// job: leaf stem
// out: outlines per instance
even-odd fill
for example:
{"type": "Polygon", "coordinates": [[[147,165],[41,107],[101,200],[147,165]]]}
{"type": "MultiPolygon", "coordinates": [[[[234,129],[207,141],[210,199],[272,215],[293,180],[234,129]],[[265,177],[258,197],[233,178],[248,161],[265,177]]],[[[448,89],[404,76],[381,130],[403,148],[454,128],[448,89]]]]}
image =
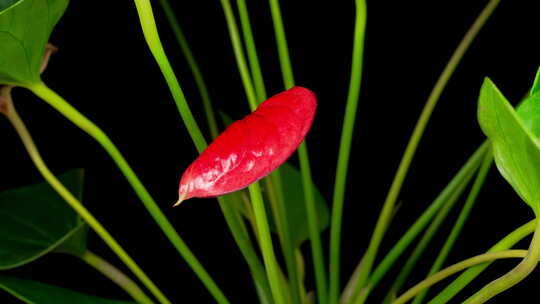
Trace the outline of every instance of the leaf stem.
{"type": "Polygon", "coordinates": [[[215,115],[208,90],[198,64],[191,50],[179,23],[170,5],[168,0],[160,0],[159,2],[164,12],[168,22],[172,30],[194,78],[197,87],[202,101],[207,121],[212,138],[218,137],[219,133],[215,115]]]}
{"type": "MultiPolygon", "coordinates": [[[[254,111],[259,103],[257,100],[262,101],[266,99],[266,93],[261,70],[256,51],[255,43],[253,37],[247,9],[245,2],[240,0],[237,1],[241,24],[243,32],[251,70],[247,67],[245,55],[242,49],[240,36],[236,21],[229,0],[222,0],[221,2],[224,12],[237,64],[246,93],[251,110],[254,111]],[[254,86],[250,75],[253,75],[254,86]]],[[[297,268],[291,241],[289,230],[289,225],[285,211],[281,177],[278,169],[269,176],[264,179],[265,186],[268,190],[269,198],[274,216],[287,269],[292,286],[291,291],[295,303],[299,303],[300,297],[299,291],[301,290],[296,270],[297,268]]]]}
{"type": "Polygon", "coordinates": [[[228,0],[221,0],[222,7],[224,12],[231,41],[236,60],[237,66],[242,80],[249,105],[251,110],[254,111],[257,107],[257,98],[246,61],[245,56],[242,49],[241,39],[231,6],[230,1],[228,0]]]}
{"type": "Polygon", "coordinates": [[[295,81],[294,80],[293,72],[288,49],[286,38],[280,7],[278,0],[269,0],[273,24],[277,43],[279,59],[285,88],[288,89],[294,86],[295,81]]]}
{"type": "Polygon", "coordinates": [[[500,293],[510,288],[518,283],[528,276],[536,267],[540,258],[540,221],[537,222],[534,234],[526,256],[516,267],[501,277],[493,281],[474,294],[474,295],[465,301],[466,304],[481,304],[486,302],[500,293]]]}
{"type": "MultiPolygon", "coordinates": [[[[314,264],[317,296],[318,302],[326,304],[328,299],[328,295],[324,256],[318,229],[311,171],[308,154],[307,145],[305,141],[298,147],[298,153],[300,161],[300,168],[302,176],[310,238],[312,255],[314,264]]],[[[294,77],[288,50],[285,32],[279,4],[279,0],[269,0],[274,29],[277,43],[279,58],[285,89],[288,89],[294,86],[294,77]]]]}
{"type": "MultiPolygon", "coordinates": [[[[487,264],[480,265],[470,268],[458,277],[434,298],[428,304],[442,304],[447,303],[461,290],[476,277],[490,265],[490,263],[485,263],[487,264]]],[[[521,226],[506,236],[489,249],[487,253],[495,252],[509,249],[525,237],[530,234],[535,230],[537,220],[535,219],[521,226]]]]}
{"type": "Polygon", "coordinates": [[[133,299],[139,303],[153,303],[151,299],[149,299],[134,281],[133,281],[117,268],[99,256],[88,250],[78,257],[92,267],[108,278],[130,295],[133,299]]]}
{"type": "Polygon", "coordinates": [[[54,108],[73,123],[91,136],[103,147],[113,160],[124,175],[148,211],[172,244],[182,256],[216,300],[219,303],[229,303],[222,292],[184,242],[158,206],[117,148],[105,133],[97,126],[74,108],[61,97],[43,83],[35,83],[27,86],[27,88],[54,108]]]}
{"type": "Polygon", "coordinates": [[[244,41],[250,67],[250,69],[253,80],[255,91],[257,95],[257,99],[261,102],[267,99],[267,96],[263,78],[257,53],[257,51],[254,39],[249,18],[249,14],[247,8],[245,0],[236,0],[237,4],[244,41]]]}
{"type": "Polygon", "coordinates": [[[376,268],[372,275],[369,279],[365,287],[359,290],[357,285],[352,298],[353,299],[357,298],[352,303],[364,303],[373,288],[374,288],[393,265],[397,259],[404,251],[428,223],[435,214],[454,192],[462,192],[472,178],[474,173],[478,168],[485,154],[489,147],[485,142],[476,151],[431,204],[399,240],[376,268]]]}
{"type": "Polygon", "coordinates": [[[491,0],[477,18],[460,43],[437,81],[427,100],[404,153],[378,219],[367,250],[358,282],[359,288],[363,288],[366,284],[371,271],[372,266],[383,238],[396,201],[418,145],[433,111],[438,101],[441,94],[461,59],[479,31],[497,6],[500,0],[491,0]]]}
{"type": "Polygon", "coordinates": [[[458,190],[454,191],[438,212],[434,219],[424,233],[421,239],[415,246],[414,250],[407,259],[405,264],[400,271],[388,294],[387,300],[397,294],[420,259],[434,236],[465,189],[469,182],[465,182],[458,190]]]}
{"type": "Polygon", "coordinates": [[[340,143],[337,165],[332,207],[332,213],[330,235],[329,287],[329,302],[332,304],[337,304],[340,282],[340,256],[341,226],[346,184],[347,174],[352,138],[356,119],[356,115],[360,89],[363,63],[364,41],[367,13],[365,0],[356,0],[356,16],[353,43],[351,73],[349,87],[340,143]]]}
{"type": "MultiPolygon", "coordinates": [[[[461,230],[464,225],[480,191],[493,161],[493,154],[489,151],[484,157],[484,159],[465,203],[451,231],[437,257],[428,274],[428,277],[440,270],[449,253],[457,239],[461,230]]],[[[427,294],[428,289],[425,289],[415,297],[413,304],[420,304],[427,294]]]]}
{"type": "Polygon", "coordinates": [[[280,280],[280,274],[273,246],[265,209],[260,189],[259,183],[257,182],[249,186],[249,191],[250,193],[254,211],[256,224],[260,240],[260,244],[264,262],[267,272],[271,290],[276,304],[286,304],[285,297],[282,291],[280,280]]]}
{"type": "MultiPolygon", "coordinates": [[[[255,251],[251,242],[247,231],[241,217],[231,206],[232,197],[218,197],[219,204],[232,235],[249,267],[255,282],[262,293],[266,296],[271,296],[269,285],[260,260],[255,251]]],[[[178,43],[190,68],[194,78],[202,100],[207,120],[212,138],[218,137],[219,133],[214,112],[211,103],[207,87],[199,67],[192,53],[188,43],[177,19],[167,0],[160,0],[160,4],[174,33],[178,43]]]]}
{"type": "Polygon", "coordinates": [[[505,251],[486,253],[472,257],[448,267],[430,276],[411,288],[391,303],[394,304],[404,304],[421,291],[456,273],[468,268],[482,263],[489,262],[499,259],[514,258],[524,258],[527,254],[527,250],[505,250],[505,251]]]}
{"type": "Polygon", "coordinates": [[[38,170],[45,179],[51,186],[81,217],[100,237],[133,273],[150,291],[161,303],[171,303],[167,298],[112,236],[101,224],[81,203],[54,175],[49,169],[43,160],[28,130],[18,114],[8,92],[7,102],[3,104],[3,112],[14,127],[22,141],[31,159],[38,170]]]}
{"type": "Polygon", "coordinates": [[[162,46],[156,26],[151,5],[149,0],[134,0],[135,2],[140,21],[144,36],[149,48],[157,63],[166,81],[177,106],[179,112],[198,151],[202,152],[206,146],[206,142],[192,114],[186,99],[162,46]]]}

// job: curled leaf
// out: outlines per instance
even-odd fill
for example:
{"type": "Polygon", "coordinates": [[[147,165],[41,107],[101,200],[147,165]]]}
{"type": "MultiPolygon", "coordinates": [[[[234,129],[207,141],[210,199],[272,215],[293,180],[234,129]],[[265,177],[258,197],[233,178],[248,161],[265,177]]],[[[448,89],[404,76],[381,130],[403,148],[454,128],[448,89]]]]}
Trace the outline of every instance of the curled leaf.
{"type": "Polygon", "coordinates": [[[272,97],[260,104],[256,110],[242,119],[233,123],[209,145],[207,149],[185,170],[180,182],[178,204],[186,199],[194,197],[214,197],[242,189],[267,175],[286,161],[304,139],[311,126],[317,106],[316,97],[312,91],[301,87],[294,87],[272,97]]]}

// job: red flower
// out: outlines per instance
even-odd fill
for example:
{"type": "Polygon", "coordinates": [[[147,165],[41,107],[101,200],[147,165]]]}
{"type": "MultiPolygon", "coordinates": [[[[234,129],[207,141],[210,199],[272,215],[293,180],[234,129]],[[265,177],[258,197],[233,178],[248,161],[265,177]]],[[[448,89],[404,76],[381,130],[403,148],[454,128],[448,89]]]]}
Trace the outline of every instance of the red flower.
{"type": "Polygon", "coordinates": [[[272,97],[260,104],[256,110],[242,119],[233,123],[208,146],[201,154],[186,170],[181,179],[179,189],[179,200],[176,205],[186,199],[194,197],[213,197],[236,191],[246,187],[265,176],[285,162],[302,142],[311,126],[317,106],[316,95],[311,91],[302,87],[294,87],[272,97]]]}

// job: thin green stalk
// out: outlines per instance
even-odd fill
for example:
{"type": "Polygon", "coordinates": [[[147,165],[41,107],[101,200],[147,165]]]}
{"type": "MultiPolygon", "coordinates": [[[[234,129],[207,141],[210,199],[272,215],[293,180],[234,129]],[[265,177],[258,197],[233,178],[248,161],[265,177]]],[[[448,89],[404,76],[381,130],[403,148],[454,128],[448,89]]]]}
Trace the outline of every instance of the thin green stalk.
{"type": "Polygon", "coordinates": [[[225,15],[228,29],[239,72],[244,86],[245,92],[251,109],[253,112],[256,108],[258,103],[254,87],[252,83],[248,68],[242,48],[241,39],[231,6],[230,1],[228,0],[221,0],[222,7],[225,15]]]}
{"type": "MultiPolygon", "coordinates": [[[[265,186],[268,190],[269,198],[272,208],[273,214],[277,228],[283,254],[290,281],[292,285],[291,290],[294,303],[300,303],[300,297],[301,289],[298,278],[297,271],[296,260],[294,256],[293,245],[290,236],[289,225],[285,208],[285,202],[281,176],[278,168],[268,177],[264,179],[265,186]]],[[[252,75],[253,81],[253,86],[259,103],[267,99],[267,96],[261,69],[253,36],[247,8],[245,0],[237,0],[237,3],[244,42],[248,58],[250,68],[248,74],[252,75]]],[[[244,61],[242,52],[236,52],[236,58],[244,61]]],[[[234,26],[230,29],[235,32],[234,26]]],[[[234,18],[230,14],[228,18],[234,18]]]]}
{"type": "MultiPolygon", "coordinates": [[[[491,167],[493,160],[493,154],[489,151],[485,156],[481,166],[465,203],[450,233],[436,259],[428,274],[428,277],[434,274],[441,269],[443,264],[450,252],[454,243],[455,243],[464,225],[480,191],[483,185],[488,172],[491,167]]],[[[418,304],[422,303],[429,289],[425,289],[415,297],[413,304],[418,304]]]]}
{"type": "Polygon", "coordinates": [[[174,34],[193,76],[201,98],[207,121],[212,138],[218,137],[219,133],[215,115],[208,90],[205,82],[197,62],[195,59],[179,23],[168,1],[169,0],[160,0],[159,2],[164,12],[168,22],[174,34]]]}
{"type": "Polygon", "coordinates": [[[324,259],[320,235],[319,236],[317,213],[314,202],[314,195],[308,156],[307,147],[304,143],[298,149],[303,182],[303,189],[305,194],[306,208],[309,230],[313,260],[315,268],[315,280],[316,282],[318,303],[327,303],[327,285],[324,259]]]}
{"type": "MultiPolygon", "coordinates": [[[[250,62],[251,72],[248,68],[245,56],[241,46],[241,40],[236,21],[233,14],[229,0],[221,0],[237,64],[246,93],[250,107],[253,112],[256,108],[258,103],[257,98],[261,101],[267,98],[261,71],[256,52],[255,45],[251,31],[247,9],[244,2],[239,0],[238,5],[246,47],[250,62]],[[255,87],[250,76],[252,75],[255,82],[255,87]]],[[[268,190],[269,198],[272,208],[286,264],[287,269],[292,286],[291,291],[295,303],[299,303],[299,289],[296,271],[296,263],[289,232],[289,225],[286,217],[281,179],[278,170],[270,175],[270,177],[265,179],[265,185],[268,190]]]]}
{"type": "MultiPolygon", "coordinates": [[[[463,273],[450,284],[434,298],[428,304],[442,304],[447,303],[461,290],[466,286],[492,263],[485,263],[487,264],[478,265],[469,269],[463,273]]],[[[506,250],[512,247],[518,242],[530,234],[535,230],[537,220],[535,219],[521,226],[506,236],[489,249],[487,252],[488,253],[506,250]]]]}
{"type": "Polygon", "coordinates": [[[507,250],[505,251],[487,253],[472,257],[448,267],[430,276],[421,282],[411,288],[406,292],[391,303],[394,304],[404,304],[421,291],[456,273],[479,264],[487,262],[491,262],[498,259],[517,258],[524,258],[527,254],[527,250],[507,250]]]}
{"type": "Polygon", "coordinates": [[[293,303],[301,304],[301,286],[299,283],[295,254],[294,253],[293,246],[289,231],[289,225],[283,199],[278,198],[278,194],[274,183],[274,174],[264,179],[268,197],[270,202],[274,220],[277,228],[281,246],[291,286],[291,296],[293,300],[293,303]]]}
{"type": "Polygon", "coordinates": [[[162,46],[156,26],[151,5],[149,0],[134,0],[135,2],[140,21],[144,36],[151,52],[155,59],[168,85],[184,123],[198,151],[203,152],[206,142],[194,118],[188,105],[182,90],[162,46]]]}
{"type": "MultiPolygon", "coordinates": [[[[229,228],[242,254],[248,265],[256,283],[262,293],[266,296],[271,296],[270,289],[261,263],[254,249],[244,224],[238,213],[230,205],[229,199],[222,197],[218,197],[219,203],[229,228]]],[[[167,0],[160,0],[160,4],[173,31],[179,45],[192,73],[202,99],[207,121],[212,138],[218,137],[219,133],[214,112],[211,103],[207,87],[199,67],[196,61],[174,13],[167,0]]]]}
{"type": "MultiPolygon", "coordinates": [[[[315,277],[318,303],[327,303],[328,295],[325,265],[321,241],[318,229],[312,179],[306,142],[304,142],[298,148],[305,200],[310,237],[311,247],[315,271],[315,277]]],[[[288,89],[294,86],[294,80],[283,23],[278,0],[270,0],[270,4],[271,12],[278,49],[280,64],[285,88],[288,89]]]]}
{"type": "Polygon", "coordinates": [[[356,0],[356,16],[353,43],[351,74],[341,137],[337,165],[332,207],[332,213],[330,235],[329,285],[329,302],[332,304],[337,304],[339,296],[340,276],[340,256],[341,226],[346,183],[348,166],[352,139],[356,118],[357,106],[360,92],[362,65],[363,67],[364,39],[367,13],[365,0],[356,0]]]}
{"type": "Polygon", "coordinates": [[[519,264],[506,274],[488,284],[464,302],[467,304],[481,304],[486,302],[501,293],[517,284],[528,276],[536,267],[540,258],[540,221],[537,221],[535,231],[526,256],[519,264]]]}
{"type": "Polygon", "coordinates": [[[237,4],[239,13],[241,27],[242,31],[246,50],[249,62],[252,77],[256,93],[257,93],[257,99],[261,102],[267,98],[267,96],[263,78],[257,53],[257,51],[252,32],[249,18],[249,14],[247,8],[245,0],[237,0],[237,4]]]}
{"type": "Polygon", "coordinates": [[[478,168],[483,158],[489,147],[486,143],[483,143],[453,178],[450,182],[437,197],[434,201],[415,222],[394,246],[377,267],[368,281],[365,287],[361,290],[356,289],[353,295],[353,303],[364,303],[371,291],[380,281],[408,246],[429,222],[440,208],[454,192],[462,191],[472,178],[474,173],[478,168]]]}
{"type": "Polygon", "coordinates": [[[110,248],[133,273],[150,291],[158,300],[161,303],[171,303],[167,298],[135,262],[104,227],[99,222],[81,203],[55,176],[49,169],[43,160],[28,130],[16,111],[10,96],[8,96],[7,101],[2,108],[4,113],[14,127],[22,141],[31,159],[38,170],[44,178],[51,186],[81,217],[110,248]]]}
{"type": "Polygon", "coordinates": [[[389,292],[385,303],[390,302],[391,297],[393,297],[397,294],[420,259],[436,233],[463,192],[468,184],[467,182],[453,192],[438,212],[436,216],[424,233],[421,239],[415,247],[413,251],[407,259],[405,264],[397,276],[389,292]]]}
{"type": "Polygon", "coordinates": [[[278,52],[281,69],[283,76],[284,85],[286,89],[293,87],[295,82],[287,44],[286,38],[279,2],[278,0],[269,0],[274,29],[278,48],[278,52]]]}
{"type": "Polygon", "coordinates": [[[418,145],[432,113],[443,90],[466,51],[488,18],[496,7],[500,0],[491,0],[475,21],[462,40],[443,71],[430,94],[412,134],[404,153],[393,181],[382,208],[369,244],[358,283],[358,289],[363,288],[367,283],[376,256],[381,242],[388,226],[388,222],[401,189],[404,180],[416,151],[418,145]]]}
{"type": "Polygon", "coordinates": [[[97,126],[74,108],[61,97],[43,83],[27,84],[27,88],[54,108],[73,123],[91,136],[103,147],[113,160],[124,175],[150,214],[170,241],[196,274],[218,303],[229,303],[222,292],[175,230],[141,182],[120,152],[105,133],[97,126]]]}
{"type": "Polygon", "coordinates": [[[248,187],[250,193],[254,211],[256,224],[260,240],[260,244],[264,262],[266,268],[271,290],[276,304],[286,304],[285,296],[282,292],[280,280],[280,273],[273,247],[265,209],[258,181],[248,187]]]}
{"type": "Polygon", "coordinates": [[[108,262],[99,256],[90,251],[86,250],[82,255],[78,257],[108,278],[121,288],[133,298],[136,302],[141,303],[153,303],[153,301],[144,294],[143,290],[141,290],[139,286],[122,272],[113,265],[108,262]]]}
{"type": "Polygon", "coordinates": [[[251,273],[256,285],[266,297],[271,297],[271,292],[264,268],[260,260],[255,251],[244,222],[239,213],[235,211],[231,204],[230,197],[223,196],[218,198],[221,209],[236,242],[240,250],[250,269],[251,273]]]}

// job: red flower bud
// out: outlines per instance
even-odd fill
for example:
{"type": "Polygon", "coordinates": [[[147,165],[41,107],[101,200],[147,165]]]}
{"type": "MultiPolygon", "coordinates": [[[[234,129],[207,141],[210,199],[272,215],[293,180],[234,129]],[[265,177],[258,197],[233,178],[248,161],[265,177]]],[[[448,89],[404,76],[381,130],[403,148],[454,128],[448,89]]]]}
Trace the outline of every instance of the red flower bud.
{"type": "Polygon", "coordinates": [[[302,87],[294,87],[272,97],[260,104],[256,110],[242,119],[233,123],[208,146],[201,154],[186,170],[181,179],[179,189],[179,200],[176,205],[186,199],[194,197],[213,197],[236,191],[246,187],[267,175],[286,161],[302,142],[311,126],[317,106],[316,95],[311,91],[302,87]]]}

